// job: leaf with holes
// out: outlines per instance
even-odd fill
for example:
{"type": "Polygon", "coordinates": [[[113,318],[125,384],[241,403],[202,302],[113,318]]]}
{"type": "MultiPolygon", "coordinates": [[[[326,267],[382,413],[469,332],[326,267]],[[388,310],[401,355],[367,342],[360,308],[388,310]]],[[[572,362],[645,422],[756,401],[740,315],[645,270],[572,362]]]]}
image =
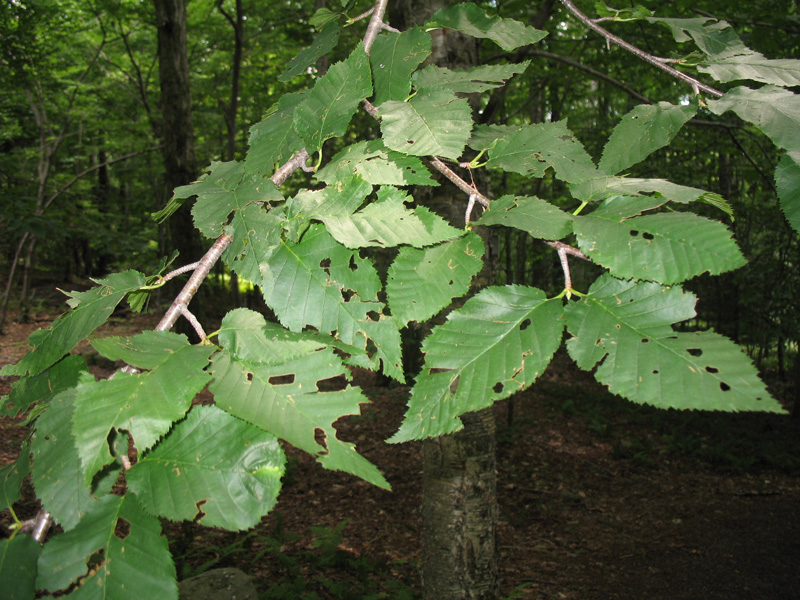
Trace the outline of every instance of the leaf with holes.
{"type": "Polygon", "coordinates": [[[330,236],[322,225],[313,224],[297,244],[285,240],[261,265],[262,277],[262,292],[267,303],[275,312],[280,322],[289,329],[298,332],[310,325],[322,333],[332,335],[343,342],[365,350],[371,340],[375,355],[353,358],[357,365],[375,370],[383,363],[384,372],[399,380],[403,379],[401,361],[399,331],[391,316],[383,314],[384,306],[376,297],[381,286],[377,272],[369,261],[361,258],[356,251],[348,249],[330,236]]]}
{"type": "Polygon", "coordinates": [[[480,237],[473,232],[451,241],[422,250],[413,248],[402,248],[389,268],[386,289],[389,304],[394,318],[400,328],[411,321],[423,322],[445,308],[456,297],[467,293],[473,276],[478,273],[483,263],[484,245],[480,237]]]}
{"type": "Polygon", "coordinates": [[[496,43],[504,50],[508,51],[522,46],[536,43],[545,37],[547,33],[525,25],[513,19],[490,16],[482,9],[472,3],[461,3],[449,8],[438,10],[425,26],[426,30],[441,28],[453,29],[474,37],[490,39],[496,43]]]}
{"type": "Polygon", "coordinates": [[[676,287],[664,287],[656,283],[625,281],[604,274],[592,285],[588,296],[566,305],[567,330],[573,337],[567,341],[567,349],[580,368],[588,371],[596,368],[595,377],[613,392],[635,402],[664,408],[738,411],[749,410],[784,412],[778,403],[771,398],[748,357],[730,340],[712,332],[687,333],[673,331],[672,324],[694,317],[695,296],[676,287]]]}
{"type": "Polygon", "coordinates": [[[170,554],[166,537],[162,534],[159,520],[145,512],[134,495],[129,493],[124,496],[107,495],[94,502],[75,528],[51,539],[46,543],[39,559],[36,585],[40,589],[56,592],[76,583],[78,587],[68,596],[72,598],[116,600],[143,598],[177,600],[178,596],[175,568],[170,554]]]}
{"type": "Polygon", "coordinates": [[[80,341],[105,322],[125,295],[145,285],[145,278],[143,274],[132,270],[120,273],[116,273],[95,281],[98,285],[84,292],[70,292],[66,294],[71,297],[67,302],[72,310],[58,317],[47,329],[34,332],[29,339],[32,349],[17,365],[7,365],[0,369],[0,375],[35,376],[57,362],[80,341]]]}
{"type": "Polygon", "coordinates": [[[613,274],[619,277],[652,280],[667,284],[681,282],[705,272],[717,274],[739,268],[745,264],[746,260],[731,237],[731,232],[721,223],[692,214],[674,212],[623,219],[604,213],[575,217],[574,228],[580,249],[594,261],[610,269],[613,274]]]}
{"type": "Polygon", "coordinates": [[[779,162],[775,172],[776,185],[781,207],[787,220],[796,231],[800,233],[800,152],[789,152],[784,155],[779,162]]]}
{"type": "Polygon", "coordinates": [[[404,420],[399,430],[389,441],[393,443],[452,433],[463,428],[459,415],[479,410],[530,386],[545,369],[561,342],[564,325],[562,299],[548,300],[542,290],[520,286],[488,287],[466,302],[462,308],[451,313],[446,323],[435,328],[423,344],[425,365],[414,386],[404,420]]]}
{"type": "Polygon", "coordinates": [[[766,85],[756,90],[743,87],[733,88],[718,100],[709,100],[708,104],[711,111],[719,115],[731,110],[744,120],[754,124],[778,146],[792,152],[800,152],[800,96],[780,87],[770,85],[766,85]]]}
{"type": "Polygon", "coordinates": [[[272,332],[262,326],[243,334],[245,324],[266,323],[251,314],[237,312],[226,315],[222,325],[220,341],[226,351],[215,355],[211,369],[214,379],[210,386],[218,406],[235,416],[274,434],[298,448],[315,456],[325,468],[352,473],[380,487],[388,488],[388,484],[375,466],[358,454],[354,445],[338,439],[333,423],[343,416],[360,414],[359,405],[368,402],[359,389],[348,385],[349,376],[340,358],[329,347],[309,346],[308,340],[282,344],[286,353],[280,356],[273,354],[262,359],[252,353],[250,347],[274,346],[274,342],[268,339],[272,332]],[[323,381],[342,380],[337,389],[330,389],[334,384],[323,381]]]}
{"type": "Polygon", "coordinates": [[[316,179],[332,185],[337,181],[355,175],[374,185],[438,185],[436,181],[432,179],[428,170],[419,158],[402,154],[396,151],[388,150],[380,139],[356,143],[347,147],[334,156],[329,163],[315,174],[316,179]]]}
{"type": "Polygon", "coordinates": [[[199,521],[202,525],[236,531],[252,527],[275,506],[286,461],[285,455],[274,435],[234,417],[214,406],[195,406],[154,449],[146,453],[126,474],[129,486],[150,513],[176,521],[199,521]]]}
{"type": "Polygon", "coordinates": [[[433,155],[456,159],[461,155],[470,136],[472,125],[472,114],[467,100],[457,97],[449,90],[422,91],[407,102],[388,101],[380,105],[381,126],[384,142],[388,148],[406,154],[421,156],[433,155]]]}
{"type": "Polygon", "coordinates": [[[381,33],[375,40],[371,48],[370,57],[374,81],[375,95],[373,101],[375,105],[379,105],[386,101],[391,100],[403,101],[409,96],[411,88],[410,76],[416,69],[431,53],[431,40],[430,35],[417,26],[401,33],[381,33]]]}
{"type": "Polygon", "coordinates": [[[278,81],[285,82],[296,76],[306,72],[310,68],[314,67],[319,59],[330,52],[337,45],[341,29],[339,24],[332,20],[325,24],[320,32],[309,47],[304,49],[288,62],[283,72],[278,77],[278,81]]]}
{"type": "Polygon", "coordinates": [[[507,195],[493,201],[476,224],[483,225],[501,225],[518,229],[525,231],[535,238],[550,240],[558,240],[569,234],[572,230],[572,215],[564,212],[544,200],[534,197],[518,197],[507,195]]]}
{"type": "Polygon", "coordinates": [[[557,178],[570,183],[582,182],[600,175],[591,158],[582,145],[567,128],[565,121],[535,124],[519,128],[506,137],[498,139],[494,147],[489,150],[487,166],[538,178],[543,177],[548,168],[553,168],[557,178]]]}
{"type": "Polygon", "coordinates": [[[294,119],[295,129],[302,139],[307,150],[311,153],[320,150],[324,141],[330,138],[344,135],[346,129],[360,102],[372,94],[372,86],[369,59],[360,43],[347,59],[332,66],[324,76],[317,80],[309,95],[294,111],[294,119]]]}
{"type": "Polygon", "coordinates": [[[446,89],[456,93],[479,93],[502,86],[511,77],[526,70],[531,61],[526,61],[518,64],[485,65],[463,70],[453,70],[431,65],[413,75],[412,81],[418,90],[446,89]]]}
{"type": "Polygon", "coordinates": [[[698,109],[697,103],[686,105],[673,105],[667,102],[660,102],[654,105],[639,105],[624,116],[619,124],[614,129],[604,148],[602,157],[598,166],[600,170],[610,174],[615,174],[640,162],[655,151],[669,144],[684,124],[694,116],[698,109]]]}
{"type": "Polygon", "coordinates": [[[119,372],[113,379],[95,381],[93,377],[84,375],[78,388],[72,429],[84,471],[84,483],[88,486],[97,472],[113,461],[106,440],[111,432],[126,430],[131,434],[139,453],[152,447],[188,409],[195,395],[201,391],[210,378],[204,369],[213,350],[212,346],[191,346],[185,336],[163,331],[151,331],[128,338],[110,338],[94,341],[93,345],[101,354],[113,360],[121,359],[135,366],[150,370],[136,374],[119,372]]]}

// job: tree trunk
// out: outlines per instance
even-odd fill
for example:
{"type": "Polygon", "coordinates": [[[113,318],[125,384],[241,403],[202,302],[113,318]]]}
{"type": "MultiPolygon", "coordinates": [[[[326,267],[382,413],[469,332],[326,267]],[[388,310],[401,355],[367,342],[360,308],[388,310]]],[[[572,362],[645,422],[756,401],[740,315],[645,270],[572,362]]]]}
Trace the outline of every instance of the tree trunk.
{"type": "Polygon", "coordinates": [[[465,428],[456,434],[426,441],[424,445],[423,504],[423,554],[422,567],[423,597],[427,600],[495,600],[498,596],[498,574],[496,552],[496,529],[499,509],[496,502],[495,429],[493,411],[492,407],[462,416],[465,428]]]}
{"type": "MultiPolygon", "coordinates": [[[[165,199],[171,196],[174,188],[191,183],[196,178],[198,171],[194,150],[186,30],[186,9],[185,0],[154,0],[157,31],[162,118],[160,132],[163,142],[163,152],[165,172],[165,199]]],[[[171,245],[180,252],[182,263],[194,262],[201,257],[203,250],[199,234],[194,227],[188,202],[169,219],[169,230],[171,245]]],[[[192,305],[192,311],[202,322],[203,300],[195,294],[192,305]]]]}
{"type": "MultiPolygon", "coordinates": [[[[499,597],[496,540],[497,523],[495,429],[493,408],[462,416],[464,429],[456,434],[425,441],[423,448],[423,508],[422,569],[423,596],[424,600],[494,600],[499,597]]],[[[467,68],[478,64],[478,46],[475,39],[435,29],[432,33],[432,54],[428,61],[444,67],[467,68]]],[[[448,2],[441,0],[401,0],[391,4],[390,24],[402,29],[427,21],[436,10],[447,6],[448,2]]],[[[456,227],[464,225],[464,214],[467,198],[446,189],[425,204],[446,218],[456,227]]],[[[478,287],[487,284],[493,270],[490,265],[478,278],[478,287]]],[[[482,180],[476,175],[476,183],[485,193],[488,180],[482,180]]],[[[492,251],[490,241],[483,235],[488,253],[492,251]]]]}

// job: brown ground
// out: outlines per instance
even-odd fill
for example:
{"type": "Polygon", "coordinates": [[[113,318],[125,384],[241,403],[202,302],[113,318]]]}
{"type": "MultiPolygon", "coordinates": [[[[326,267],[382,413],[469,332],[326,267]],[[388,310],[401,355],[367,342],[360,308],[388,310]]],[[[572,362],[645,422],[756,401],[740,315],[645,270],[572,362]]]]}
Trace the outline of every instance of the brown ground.
{"type": "MultiPolygon", "coordinates": [[[[800,456],[797,452],[799,422],[787,416],[697,414],[660,412],[627,404],[608,395],[588,375],[578,372],[565,357],[559,355],[538,384],[514,399],[514,424],[507,426],[509,402],[498,403],[498,498],[501,509],[499,532],[501,582],[504,598],[587,600],[775,600],[800,598],[800,456]]],[[[267,598],[418,598],[420,475],[419,444],[387,445],[382,442],[398,427],[404,408],[405,389],[373,387],[370,374],[360,375],[372,401],[359,416],[340,424],[341,437],[357,443],[359,450],[380,467],[393,487],[392,493],[376,489],[346,474],[323,471],[311,458],[290,449],[290,462],[278,508],[247,536],[193,527],[168,527],[181,572],[188,575],[213,566],[238,566],[252,575],[267,598]]],[[[52,319],[45,311],[32,326],[10,322],[0,340],[0,366],[18,360],[24,352],[28,333],[52,319]]],[[[6,421],[0,443],[0,465],[14,460],[23,431],[6,421]]],[[[103,333],[123,335],[153,326],[156,317],[112,320],[103,333]]],[[[20,517],[36,511],[29,500],[20,506],[20,517]]],[[[0,396],[8,392],[8,381],[0,381],[0,396]]],[[[4,512],[0,525],[9,523],[4,512]]]]}

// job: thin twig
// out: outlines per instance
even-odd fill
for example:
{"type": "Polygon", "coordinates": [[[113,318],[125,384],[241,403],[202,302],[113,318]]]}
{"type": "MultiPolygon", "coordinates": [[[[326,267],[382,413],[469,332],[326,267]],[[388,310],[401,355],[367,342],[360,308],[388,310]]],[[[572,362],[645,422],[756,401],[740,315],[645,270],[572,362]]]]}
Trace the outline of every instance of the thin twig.
{"type": "Polygon", "coordinates": [[[482,194],[472,185],[468,183],[460,177],[442,161],[438,157],[434,157],[427,162],[468,195],[474,195],[477,202],[487,208],[490,204],[490,200],[482,194]]]}
{"type": "Polygon", "coordinates": [[[175,277],[187,272],[195,270],[199,265],[200,261],[183,266],[174,270],[160,278],[158,280],[156,283],[160,285],[169,281],[175,277]]]}
{"type": "Polygon", "coordinates": [[[655,66],[696,89],[701,90],[717,98],[723,96],[723,92],[711,87],[688,75],[666,64],[656,57],[646,52],[602,28],[576,8],[571,0],[560,0],[563,5],[580,21],[588,27],[602,36],[609,42],[611,42],[630,52],[639,58],[655,66]]]}
{"type": "Polygon", "coordinates": [[[470,194],[467,206],[465,213],[465,226],[469,225],[472,211],[476,202],[476,195],[474,194],[470,194]]]}
{"type": "Polygon", "coordinates": [[[181,306],[181,313],[189,322],[200,339],[203,341],[207,340],[207,336],[202,326],[199,321],[193,313],[189,310],[187,306],[181,306]]]}

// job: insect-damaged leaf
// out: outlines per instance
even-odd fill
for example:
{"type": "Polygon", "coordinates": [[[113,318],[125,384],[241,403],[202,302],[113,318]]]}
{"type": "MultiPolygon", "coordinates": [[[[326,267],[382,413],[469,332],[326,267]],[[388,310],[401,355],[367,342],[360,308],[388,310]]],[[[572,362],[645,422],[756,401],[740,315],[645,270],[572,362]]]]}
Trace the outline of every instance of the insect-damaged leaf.
{"type": "Polygon", "coordinates": [[[561,299],[547,300],[543,291],[522,286],[489,287],[466,302],[462,308],[450,314],[446,323],[437,327],[424,343],[425,365],[414,386],[405,418],[399,430],[389,441],[398,442],[452,433],[463,428],[459,415],[479,410],[528,387],[542,373],[561,343],[563,324],[561,299]]]}
{"type": "Polygon", "coordinates": [[[273,433],[298,448],[312,454],[327,468],[352,473],[378,486],[388,488],[388,484],[375,466],[358,454],[354,445],[339,440],[333,423],[342,416],[360,414],[359,404],[368,402],[360,390],[345,383],[329,391],[321,382],[338,378],[347,380],[347,373],[340,359],[331,348],[308,339],[288,340],[269,340],[276,330],[263,327],[252,328],[257,322],[266,323],[250,311],[236,311],[226,316],[223,322],[221,340],[226,351],[214,356],[212,368],[214,379],[210,387],[219,407],[244,420],[273,433]],[[280,348],[281,354],[266,354],[263,360],[248,350],[256,338],[262,338],[254,346],[280,348]],[[240,331],[246,336],[247,346],[240,334],[230,335],[233,331],[240,331]],[[245,334],[242,327],[245,323],[251,328],[245,334]],[[322,433],[324,440],[316,438],[315,433],[322,433]]]}
{"type": "Polygon", "coordinates": [[[177,600],[178,594],[175,569],[165,536],[161,533],[161,524],[157,518],[145,513],[134,494],[129,493],[124,496],[107,495],[94,502],[75,528],[51,539],[46,543],[39,559],[36,584],[38,588],[54,592],[65,588],[78,581],[78,588],[69,597],[114,600],[141,598],[177,600]]]}
{"type": "Polygon", "coordinates": [[[596,368],[595,377],[612,391],[632,401],[667,408],[737,411],[748,410],[783,412],[782,408],[769,394],[748,357],[731,340],[712,332],[673,332],[672,324],[694,317],[696,297],[676,287],[663,287],[658,284],[620,280],[604,274],[592,285],[588,296],[566,305],[567,329],[574,337],[567,341],[567,349],[580,368],[588,371],[596,368]]]}
{"type": "Polygon", "coordinates": [[[126,474],[130,488],[150,512],[176,521],[197,519],[203,525],[231,530],[242,530],[253,526],[275,506],[286,461],[284,453],[274,435],[234,417],[214,406],[195,406],[154,449],[146,453],[126,474]]]}
{"type": "Polygon", "coordinates": [[[573,227],[581,250],[593,260],[610,269],[614,275],[623,278],[647,279],[667,284],[681,282],[706,272],[717,274],[739,268],[747,262],[733,240],[731,232],[721,223],[689,213],[672,212],[622,219],[605,213],[574,217],[573,227]]]}

